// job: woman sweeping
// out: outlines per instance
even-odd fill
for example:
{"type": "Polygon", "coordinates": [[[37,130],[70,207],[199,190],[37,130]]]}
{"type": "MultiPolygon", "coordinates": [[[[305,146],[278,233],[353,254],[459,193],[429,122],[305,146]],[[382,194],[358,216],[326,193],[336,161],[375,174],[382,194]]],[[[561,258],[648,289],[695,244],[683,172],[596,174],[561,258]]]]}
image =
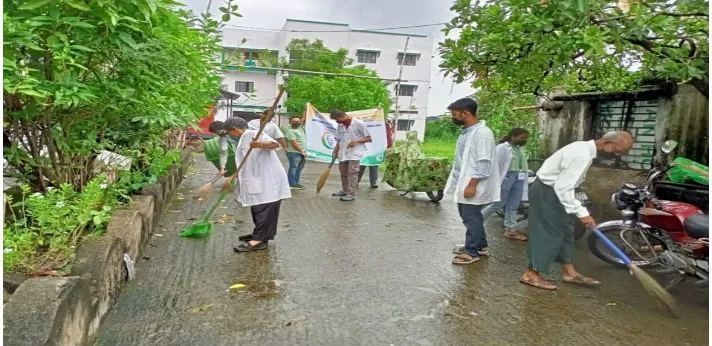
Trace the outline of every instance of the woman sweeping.
{"type": "MultiPolygon", "coordinates": [[[[255,225],[252,235],[239,238],[246,243],[234,247],[235,252],[248,252],[266,249],[269,241],[275,238],[277,231],[281,200],[291,198],[287,175],[275,151],[280,149],[280,144],[264,133],[257,139],[257,130],[249,129],[246,121],[238,117],[228,118],[225,124],[225,129],[230,137],[239,140],[236,150],[235,159],[238,166],[251,146],[255,151],[248,157],[243,169],[238,173],[238,194],[237,198],[243,207],[250,207],[253,221],[255,225]]],[[[225,188],[230,188],[231,178],[225,184],[225,188]]]]}
{"type": "Polygon", "coordinates": [[[493,203],[484,209],[482,213],[485,221],[498,210],[505,209],[505,214],[504,223],[505,229],[504,236],[512,239],[525,241],[528,239],[526,235],[520,232],[515,229],[517,223],[516,218],[517,211],[522,200],[527,200],[528,196],[528,190],[527,175],[528,167],[526,154],[522,148],[527,142],[529,133],[528,130],[521,128],[513,128],[500,142],[496,148],[495,153],[498,165],[501,184],[501,189],[500,193],[501,197],[500,202],[493,203]]]}

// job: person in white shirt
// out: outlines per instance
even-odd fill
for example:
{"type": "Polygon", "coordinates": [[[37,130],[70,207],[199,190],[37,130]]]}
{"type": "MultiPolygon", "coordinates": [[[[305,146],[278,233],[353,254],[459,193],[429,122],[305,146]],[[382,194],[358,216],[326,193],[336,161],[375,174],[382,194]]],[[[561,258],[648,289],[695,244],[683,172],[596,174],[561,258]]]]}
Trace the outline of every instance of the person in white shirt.
{"type": "MultiPolygon", "coordinates": [[[[258,130],[248,129],[248,123],[243,119],[238,117],[228,118],[225,124],[225,129],[232,138],[240,137],[235,152],[235,160],[238,167],[250,147],[254,148],[238,175],[238,193],[237,200],[245,207],[249,206],[255,226],[250,239],[240,238],[247,243],[234,247],[235,252],[247,252],[266,249],[268,242],[276,237],[281,200],[291,198],[291,194],[286,172],[275,151],[281,147],[277,142],[264,133],[259,138],[255,138],[258,130]]],[[[229,188],[232,178],[225,182],[225,187],[229,188]]]]}
{"type": "Polygon", "coordinates": [[[599,281],[584,276],[577,272],[572,263],[574,248],[573,219],[568,215],[573,214],[587,227],[595,227],[596,223],[587,210],[575,197],[575,188],[581,185],[585,179],[586,173],[595,158],[614,159],[627,153],[633,147],[633,138],[627,131],[610,132],[597,140],[574,142],[560,149],[546,160],[538,171],[536,180],[532,185],[529,196],[529,218],[528,269],[520,279],[520,282],[542,289],[553,290],[558,287],[540,276],[547,273],[552,262],[562,263],[562,282],[592,286],[601,285],[599,281]]]}
{"type": "Polygon", "coordinates": [[[346,114],[345,112],[335,109],[330,114],[330,118],[338,123],[337,133],[338,141],[331,156],[339,160],[339,169],[341,176],[342,186],[342,190],[331,195],[340,197],[340,201],[354,201],[359,176],[360,162],[366,150],[365,144],[372,141],[370,133],[365,123],[346,114]]]}
{"type": "MultiPolygon", "coordinates": [[[[282,148],[282,149],[287,150],[287,141],[279,126],[270,121],[266,125],[263,132],[270,137],[278,142],[282,148]]],[[[248,122],[249,129],[258,130],[260,126],[260,119],[253,119],[248,122]]]]}
{"type": "Polygon", "coordinates": [[[459,265],[473,263],[479,260],[479,256],[484,256],[488,255],[485,229],[482,209],[489,204],[500,200],[500,182],[495,153],[495,143],[493,133],[477,115],[477,104],[473,99],[463,98],[452,103],[448,108],[451,113],[453,122],[464,127],[456,145],[455,160],[444,190],[447,195],[453,194],[453,199],[457,204],[459,213],[466,228],[465,243],[463,247],[456,247],[453,252],[457,255],[451,262],[459,265]]]}

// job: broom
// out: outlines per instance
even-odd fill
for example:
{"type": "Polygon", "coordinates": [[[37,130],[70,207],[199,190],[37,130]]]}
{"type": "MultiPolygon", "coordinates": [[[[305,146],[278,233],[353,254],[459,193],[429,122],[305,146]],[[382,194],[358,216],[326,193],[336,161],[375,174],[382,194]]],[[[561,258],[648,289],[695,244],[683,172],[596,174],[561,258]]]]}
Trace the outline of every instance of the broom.
{"type": "Polygon", "coordinates": [[[594,234],[606,244],[628,267],[632,275],[634,275],[648,293],[656,300],[657,304],[671,315],[675,317],[679,317],[675,300],[673,296],[666,290],[652,277],[641,268],[633,264],[629,257],[624,254],[618,247],[601,232],[596,228],[591,228],[594,234]]]}
{"type": "Polygon", "coordinates": [[[204,185],[198,189],[194,196],[194,198],[202,200],[206,199],[209,195],[215,182],[223,176],[218,176],[210,182],[204,185]]]}
{"type": "Polygon", "coordinates": [[[327,168],[322,174],[319,179],[317,183],[317,193],[320,193],[321,190],[325,184],[330,174],[331,169],[336,159],[335,156],[330,163],[327,168]]]}
{"type": "MultiPolygon", "coordinates": [[[[227,195],[230,191],[230,189],[225,189],[220,195],[215,203],[203,219],[190,226],[178,236],[183,237],[204,237],[208,235],[212,232],[212,225],[211,218],[213,213],[221,202],[227,195]]],[[[260,119],[260,127],[254,138],[259,138],[267,124],[271,119],[277,104],[284,93],[284,89],[281,88],[272,106],[266,111],[262,115],[260,119]]],[[[253,149],[254,148],[250,147],[241,161],[234,174],[229,179],[227,183],[232,182],[237,176],[253,149]]],[[[208,187],[208,192],[210,191],[210,187],[208,187]]],[[[218,180],[216,178],[213,182],[218,180]]]]}

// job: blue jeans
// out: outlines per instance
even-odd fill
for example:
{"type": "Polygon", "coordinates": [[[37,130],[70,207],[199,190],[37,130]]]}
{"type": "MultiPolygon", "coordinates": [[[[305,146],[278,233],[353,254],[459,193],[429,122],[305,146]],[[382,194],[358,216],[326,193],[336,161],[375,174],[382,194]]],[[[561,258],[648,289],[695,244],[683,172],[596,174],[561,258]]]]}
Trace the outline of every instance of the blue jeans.
{"type": "Polygon", "coordinates": [[[514,229],[517,223],[517,213],[523,193],[523,185],[527,180],[518,180],[519,172],[514,172],[512,171],[507,173],[501,187],[501,197],[500,202],[492,203],[481,212],[485,221],[497,211],[503,208],[505,209],[505,217],[504,224],[506,229],[514,229]]]}
{"type": "Polygon", "coordinates": [[[299,180],[300,178],[303,166],[303,161],[305,158],[299,153],[287,152],[287,156],[289,163],[288,173],[287,171],[289,185],[292,186],[299,184],[299,180]]]}
{"type": "Polygon", "coordinates": [[[465,246],[462,248],[462,252],[474,257],[478,257],[478,251],[488,246],[486,236],[484,225],[484,219],[482,215],[482,205],[475,205],[458,203],[458,210],[461,217],[466,228],[465,246]]]}

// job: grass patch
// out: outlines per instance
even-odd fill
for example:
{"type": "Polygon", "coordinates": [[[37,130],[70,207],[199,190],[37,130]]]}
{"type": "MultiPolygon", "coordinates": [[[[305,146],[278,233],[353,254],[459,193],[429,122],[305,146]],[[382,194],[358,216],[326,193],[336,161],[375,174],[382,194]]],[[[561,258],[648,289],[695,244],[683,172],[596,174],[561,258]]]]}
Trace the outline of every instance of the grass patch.
{"type": "Polygon", "coordinates": [[[426,139],[422,144],[423,149],[427,157],[438,157],[447,158],[454,161],[456,144],[456,139],[451,140],[439,139],[426,139]]]}

